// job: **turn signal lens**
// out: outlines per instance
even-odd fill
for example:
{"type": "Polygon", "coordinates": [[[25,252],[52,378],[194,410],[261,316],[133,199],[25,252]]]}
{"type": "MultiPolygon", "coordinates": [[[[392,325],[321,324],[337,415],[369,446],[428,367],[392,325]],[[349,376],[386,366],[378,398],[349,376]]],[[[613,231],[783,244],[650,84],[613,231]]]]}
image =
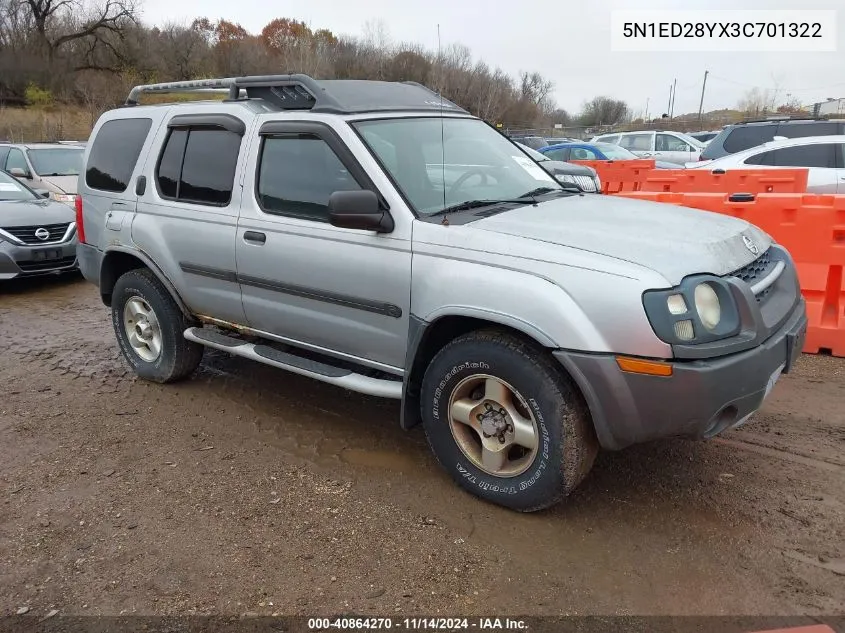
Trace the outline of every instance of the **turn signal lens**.
{"type": "Polygon", "coordinates": [[[667,377],[672,375],[673,371],[673,366],[669,363],[658,361],[653,361],[627,357],[617,356],[616,360],[620,369],[625,372],[667,377]]]}
{"type": "Polygon", "coordinates": [[[688,309],[685,301],[683,295],[679,294],[669,295],[667,299],[667,308],[672,315],[680,315],[686,313],[688,309]]]}

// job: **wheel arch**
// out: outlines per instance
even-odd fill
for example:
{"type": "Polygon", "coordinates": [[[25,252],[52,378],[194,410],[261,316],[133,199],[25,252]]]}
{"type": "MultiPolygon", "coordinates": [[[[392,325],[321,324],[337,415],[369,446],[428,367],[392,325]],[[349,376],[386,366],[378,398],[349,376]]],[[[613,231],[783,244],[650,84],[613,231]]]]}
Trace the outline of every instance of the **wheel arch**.
{"type": "Polygon", "coordinates": [[[143,268],[147,268],[159,279],[178,306],[181,312],[187,317],[192,317],[191,313],[180,297],[175,287],[167,277],[153,262],[147,255],[140,251],[125,249],[118,247],[105,252],[100,270],[99,287],[102,300],[105,305],[111,307],[112,292],[117,281],[122,275],[132,270],[143,268]]]}
{"type": "Polygon", "coordinates": [[[540,330],[525,322],[506,315],[484,311],[449,311],[444,309],[434,314],[430,320],[424,320],[412,314],[410,318],[408,342],[406,357],[400,418],[400,426],[407,430],[421,423],[420,404],[420,390],[423,376],[427,367],[438,351],[455,338],[469,332],[485,329],[494,328],[505,331],[550,350],[555,347],[553,340],[540,330]]]}

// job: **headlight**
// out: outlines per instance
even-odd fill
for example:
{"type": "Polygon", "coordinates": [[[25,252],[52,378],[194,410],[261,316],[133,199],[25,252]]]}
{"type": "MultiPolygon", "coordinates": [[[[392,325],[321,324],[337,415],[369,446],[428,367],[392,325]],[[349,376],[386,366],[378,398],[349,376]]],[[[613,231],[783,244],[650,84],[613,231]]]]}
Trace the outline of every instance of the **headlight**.
{"type": "Polygon", "coordinates": [[[566,174],[557,174],[556,179],[560,182],[564,183],[577,184],[574,176],[566,174]]]}
{"type": "Polygon", "coordinates": [[[709,275],[696,275],[685,279],[677,288],[647,291],[643,295],[643,303],[646,314],[656,335],[665,342],[672,344],[699,344],[736,336],[741,330],[740,316],[737,302],[729,284],[723,279],[709,275]]]}
{"type": "Polygon", "coordinates": [[[695,287],[694,298],[696,310],[704,327],[711,331],[717,327],[721,318],[721,305],[717,294],[711,285],[707,283],[701,283],[695,287]]]}
{"type": "Polygon", "coordinates": [[[63,194],[52,192],[50,194],[50,199],[60,202],[68,204],[75,204],[75,195],[69,194],[63,194]]]}

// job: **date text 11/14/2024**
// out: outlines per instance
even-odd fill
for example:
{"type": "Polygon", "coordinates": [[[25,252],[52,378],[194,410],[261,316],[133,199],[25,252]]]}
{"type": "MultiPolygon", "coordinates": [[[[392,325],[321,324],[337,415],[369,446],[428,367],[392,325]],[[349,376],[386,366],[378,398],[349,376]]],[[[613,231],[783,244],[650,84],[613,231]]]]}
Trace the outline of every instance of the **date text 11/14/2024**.
{"type": "Polygon", "coordinates": [[[308,630],[317,631],[342,630],[387,630],[391,629],[410,630],[452,631],[477,630],[518,630],[527,631],[529,627],[525,620],[508,618],[447,618],[437,617],[427,618],[421,617],[405,618],[351,617],[339,618],[308,618],[308,630]]]}

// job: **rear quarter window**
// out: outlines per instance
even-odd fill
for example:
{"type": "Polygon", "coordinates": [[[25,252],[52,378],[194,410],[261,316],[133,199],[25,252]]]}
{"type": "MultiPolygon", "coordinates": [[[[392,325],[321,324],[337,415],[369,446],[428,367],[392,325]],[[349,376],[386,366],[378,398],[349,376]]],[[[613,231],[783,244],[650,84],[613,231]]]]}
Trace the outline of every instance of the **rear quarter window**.
{"type": "Polygon", "coordinates": [[[728,133],[723,145],[724,149],[729,153],[734,153],[757,146],[772,140],[777,133],[777,125],[774,124],[770,125],[752,125],[735,128],[728,133]]]}
{"type": "Polygon", "coordinates": [[[93,141],[86,168],[85,177],[86,184],[90,189],[119,193],[126,190],[152,124],[152,120],[148,118],[134,118],[130,119],[116,119],[104,122],[93,141]]]}
{"type": "Polygon", "coordinates": [[[797,138],[815,136],[821,136],[834,135],[840,133],[840,126],[836,123],[781,123],[778,127],[778,135],[790,138],[797,138]]]}

